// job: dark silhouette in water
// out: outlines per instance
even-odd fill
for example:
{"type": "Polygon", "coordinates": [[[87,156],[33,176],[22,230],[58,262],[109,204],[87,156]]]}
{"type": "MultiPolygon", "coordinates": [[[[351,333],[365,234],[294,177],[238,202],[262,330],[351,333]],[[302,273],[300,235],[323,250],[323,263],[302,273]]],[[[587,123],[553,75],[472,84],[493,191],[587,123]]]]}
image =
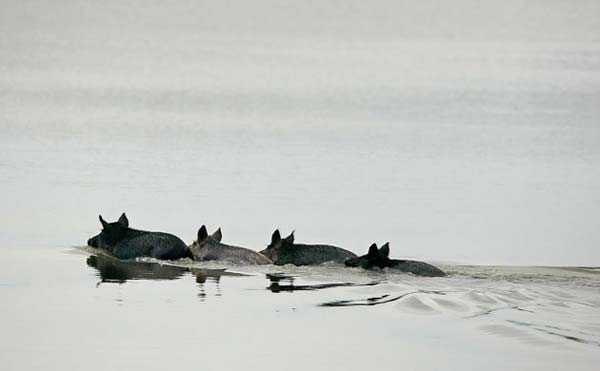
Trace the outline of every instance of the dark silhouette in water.
{"type": "Polygon", "coordinates": [[[222,233],[220,228],[211,236],[208,235],[206,227],[204,225],[198,230],[197,239],[193,244],[188,247],[194,259],[200,261],[218,261],[237,264],[251,264],[255,265],[266,264],[272,264],[271,260],[259,253],[250,249],[221,243],[222,233]]]}
{"type": "Polygon", "coordinates": [[[266,288],[274,293],[301,291],[312,291],[331,288],[342,287],[371,286],[377,285],[379,282],[374,282],[365,284],[347,283],[329,283],[323,284],[301,285],[294,284],[294,277],[277,274],[266,274],[266,276],[270,282],[270,286],[266,288]],[[288,281],[290,284],[283,284],[282,281],[288,281]]]}
{"type": "Polygon", "coordinates": [[[227,272],[226,269],[208,269],[190,268],[190,272],[195,276],[195,280],[197,285],[199,289],[198,296],[201,301],[205,301],[207,297],[207,282],[212,282],[216,290],[215,296],[222,296],[221,288],[220,283],[222,276],[239,277],[244,277],[249,275],[239,273],[231,272],[227,272]]]}
{"type": "Polygon", "coordinates": [[[206,269],[169,265],[152,262],[128,261],[122,261],[110,256],[100,255],[93,255],[88,257],[86,261],[87,265],[97,270],[100,278],[97,286],[103,283],[112,283],[123,284],[130,280],[176,280],[181,278],[188,274],[194,275],[200,291],[198,295],[204,301],[206,297],[206,292],[205,283],[208,281],[214,283],[217,289],[217,296],[221,296],[219,283],[222,276],[239,277],[248,275],[232,272],[227,272],[226,269],[206,269]]]}
{"type": "Polygon", "coordinates": [[[397,269],[403,272],[410,273],[421,276],[432,277],[442,277],[447,275],[442,270],[430,264],[418,261],[389,259],[389,243],[384,244],[379,250],[374,242],[370,247],[367,254],[353,259],[348,259],[345,263],[346,266],[353,267],[360,267],[365,269],[380,268],[380,269],[385,268],[397,269]]]}
{"type": "Polygon", "coordinates": [[[130,259],[140,257],[150,257],[161,259],[173,260],[187,257],[191,258],[191,254],[186,244],[179,238],[171,234],[160,232],[152,232],[133,229],[129,227],[129,222],[124,212],[117,222],[109,223],[104,220],[100,214],[99,219],[103,228],[100,234],[93,237],[88,240],[88,245],[106,250],[119,259],[130,259]]]}
{"type": "Polygon", "coordinates": [[[88,266],[98,269],[100,278],[102,283],[107,282],[124,283],[128,280],[171,280],[178,279],[185,275],[189,270],[187,268],[150,262],[122,261],[111,257],[99,255],[93,255],[88,257],[86,262],[88,266]]]}
{"type": "Polygon", "coordinates": [[[294,244],[294,231],[283,240],[278,229],[272,235],[271,243],[263,250],[259,252],[272,260],[274,264],[279,265],[291,264],[298,265],[316,265],[328,262],[344,263],[348,259],[357,257],[354,253],[341,248],[329,245],[313,244],[315,245],[303,244],[294,244]]]}

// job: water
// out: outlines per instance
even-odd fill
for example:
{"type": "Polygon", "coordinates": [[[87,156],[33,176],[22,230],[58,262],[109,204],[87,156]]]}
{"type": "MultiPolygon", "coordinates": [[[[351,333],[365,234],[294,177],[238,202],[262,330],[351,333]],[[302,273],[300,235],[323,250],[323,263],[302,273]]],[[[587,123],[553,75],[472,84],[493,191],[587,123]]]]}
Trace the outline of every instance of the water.
{"type": "Polygon", "coordinates": [[[565,368],[593,370],[600,356],[600,322],[598,317],[600,273],[594,270],[566,268],[443,266],[451,275],[446,278],[420,278],[388,272],[366,272],[334,266],[316,267],[233,267],[224,272],[219,265],[202,266],[187,261],[162,265],[150,260],[134,263],[118,263],[101,256],[90,258],[91,250],[78,248],[56,251],[43,248],[32,253],[9,250],[9,262],[27,261],[29,269],[23,270],[20,264],[8,264],[2,273],[3,362],[7,369],[58,368],[119,369],[140,368],[155,369],[199,364],[208,369],[236,368],[247,369],[284,367],[291,370],[338,368],[357,369],[371,365],[374,357],[382,369],[394,369],[399,362],[412,369],[432,369],[442,367],[501,369],[512,368],[534,369],[565,368]]]}
{"type": "Polygon", "coordinates": [[[0,247],[5,265],[0,272],[0,361],[5,369],[158,369],[163,367],[329,369],[379,368],[440,369],[595,369],[600,358],[599,271],[580,267],[600,266],[598,221],[600,214],[600,44],[596,2],[564,4],[511,1],[473,4],[464,0],[451,5],[383,1],[281,5],[277,2],[214,3],[111,1],[95,4],[73,0],[58,4],[0,2],[0,247]],[[211,231],[222,225],[225,243],[263,249],[276,227],[285,235],[295,228],[297,242],[332,243],[363,255],[370,243],[391,241],[391,256],[436,262],[451,274],[447,279],[426,279],[385,272],[368,272],[332,266],[310,268],[201,266],[187,261],[161,266],[152,261],[116,266],[80,246],[99,230],[98,213],[113,221],[125,210],[134,228],[172,232],[190,244],[203,223],[211,231]]]}

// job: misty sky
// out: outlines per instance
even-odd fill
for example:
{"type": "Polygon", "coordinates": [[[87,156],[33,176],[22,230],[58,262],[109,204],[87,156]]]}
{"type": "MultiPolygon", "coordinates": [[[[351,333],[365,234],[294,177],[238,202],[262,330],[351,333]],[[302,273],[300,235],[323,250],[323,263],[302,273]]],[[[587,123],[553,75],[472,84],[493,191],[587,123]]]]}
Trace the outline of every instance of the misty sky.
{"type": "Polygon", "coordinates": [[[452,2],[375,0],[367,2],[358,0],[336,1],[260,1],[62,1],[58,4],[41,1],[28,1],[24,2],[2,1],[0,18],[5,40],[8,34],[15,39],[15,32],[42,32],[71,39],[86,38],[86,33],[103,31],[107,34],[118,32],[123,41],[140,29],[161,36],[171,33],[190,32],[194,34],[207,33],[235,33],[241,37],[256,36],[271,38],[318,38],[342,40],[388,40],[392,39],[419,40],[574,42],[592,42],[600,39],[600,4],[596,1],[523,0],[491,1],[461,0],[452,2]]]}

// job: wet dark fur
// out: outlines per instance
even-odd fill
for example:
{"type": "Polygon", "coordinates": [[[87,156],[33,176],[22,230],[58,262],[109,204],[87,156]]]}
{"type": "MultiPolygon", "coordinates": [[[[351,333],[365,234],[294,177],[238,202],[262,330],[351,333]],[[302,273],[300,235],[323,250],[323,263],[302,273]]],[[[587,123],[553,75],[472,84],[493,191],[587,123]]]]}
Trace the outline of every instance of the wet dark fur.
{"type": "Polygon", "coordinates": [[[367,254],[353,259],[348,259],[345,263],[346,266],[353,267],[360,267],[366,269],[381,268],[379,269],[387,268],[396,269],[406,273],[410,273],[421,276],[432,277],[442,277],[447,275],[442,270],[430,264],[418,261],[389,259],[389,244],[387,243],[378,249],[376,244],[371,245],[367,254]]]}
{"type": "Polygon", "coordinates": [[[253,250],[247,248],[221,243],[222,235],[220,227],[212,236],[208,235],[206,227],[204,225],[198,230],[197,239],[193,244],[188,247],[195,260],[200,261],[218,261],[236,264],[272,264],[271,260],[259,253],[253,250]]]}
{"type": "Polygon", "coordinates": [[[166,233],[145,231],[129,228],[129,223],[127,217],[123,213],[117,222],[107,223],[100,215],[99,218],[103,228],[101,233],[93,237],[88,240],[88,245],[106,250],[119,259],[131,259],[139,257],[151,257],[159,259],[173,260],[187,257],[191,257],[190,251],[184,242],[176,236],[166,233]]]}
{"type": "Polygon", "coordinates": [[[351,258],[356,258],[355,254],[347,250],[334,246],[317,244],[313,245],[303,244],[295,244],[293,231],[287,238],[282,239],[278,230],[273,233],[271,243],[261,253],[273,261],[274,264],[279,265],[291,264],[296,265],[316,265],[328,262],[333,262],[342,263],[351,258]]]}

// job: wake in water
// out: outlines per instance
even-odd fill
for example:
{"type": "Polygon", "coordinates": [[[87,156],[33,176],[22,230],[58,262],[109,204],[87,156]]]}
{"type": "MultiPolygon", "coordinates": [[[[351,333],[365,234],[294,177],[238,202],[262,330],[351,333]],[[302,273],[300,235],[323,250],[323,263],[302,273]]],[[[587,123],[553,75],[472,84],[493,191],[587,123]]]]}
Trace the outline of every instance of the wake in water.
{"type": "Polygon", "coordinates": [[[334,264],[313,267],[275,266],[271,265],[258,267],[238,266],[227,267],[184,260],[169,263],[146,258],[135,261],[125,262],[98,253],[94,249],[84,248],[87,252],[95,254],[87,257],[86,264],[95,269],[101,283],[125,283],[129,280],[178,280],[190,275],[195,276],[196,283],[202,287],[200,297],[206,300],[205,283],[214,282],[218,287],[218,295],[227,295],[227,288],[221,281],[225,278],[245,279],[257,289],[277,294],[300,292],[323,292],[315,297],[314,305],[325,308],[362,307],[366,310],[383,310],[399,316],[441,316],[460,321],[488,334],[538,345],[548,345],[564,342],[600,348],[600,272],[594,268],[558,267],[521,267],[443,266],[450,276],[442,278],[425,278],[400,273],[394,270],[365,271],[357,268],[347,268],[334,264]]]}

